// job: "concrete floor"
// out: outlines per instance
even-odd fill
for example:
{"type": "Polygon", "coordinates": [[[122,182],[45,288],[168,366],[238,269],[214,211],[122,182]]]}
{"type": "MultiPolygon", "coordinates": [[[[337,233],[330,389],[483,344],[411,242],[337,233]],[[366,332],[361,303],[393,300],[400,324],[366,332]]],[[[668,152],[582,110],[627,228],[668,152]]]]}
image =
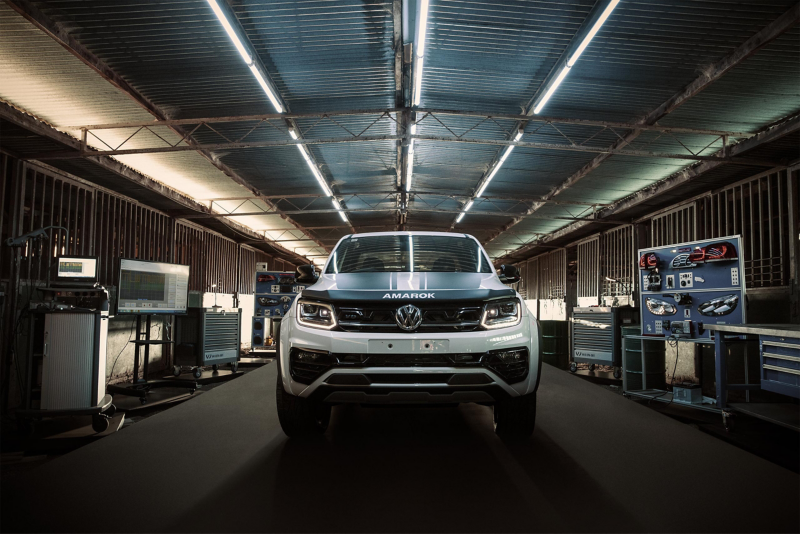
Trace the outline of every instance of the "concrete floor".
{"type": "Polygon", "coordinates": [[[347,406],[335,408],[330,429],[323,439],[305,443],[286,439],[277,422],[274,399],[276,365],[269,365],[42,466],[19,478],[4,478],[2,492],[2,531],[505,531],[599,531],[675,532],[800,531],[800,476],[581,379],[544,365],[539,399],[539,422],[531,440],[510,446],[493,435],[490,408],[466,404],[458,408],[374,409],[347,406]]]}

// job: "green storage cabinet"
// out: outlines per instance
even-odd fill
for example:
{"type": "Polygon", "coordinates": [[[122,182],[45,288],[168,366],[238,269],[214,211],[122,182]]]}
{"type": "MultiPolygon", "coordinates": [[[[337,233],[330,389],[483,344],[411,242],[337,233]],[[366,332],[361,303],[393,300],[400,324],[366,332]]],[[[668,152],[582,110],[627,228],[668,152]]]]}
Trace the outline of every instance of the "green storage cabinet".
{"type": "Polygon", "coordinates": [[[540,321],[542,346],[540,352],[543,362],[554,366],[560,369],[567,369],[569,364],[569,342],[570,338],[568,321],[547,320],[540,321]]]}
{"type": "Polygon", "coordinates": [[[663,339],[638,339],[627,337],[632,336],[640,337],[640,325],[622,327],[623,345],[623,391],[639,391],[645,389],[645,378],[646,380],[646,389],[663,389],[665,385],[665,354],[666,346],[663,339]],[[643,362],[646,373],[643,375],[643,362]],[[641,357],[644,348],[644,358],[641,357]]]}

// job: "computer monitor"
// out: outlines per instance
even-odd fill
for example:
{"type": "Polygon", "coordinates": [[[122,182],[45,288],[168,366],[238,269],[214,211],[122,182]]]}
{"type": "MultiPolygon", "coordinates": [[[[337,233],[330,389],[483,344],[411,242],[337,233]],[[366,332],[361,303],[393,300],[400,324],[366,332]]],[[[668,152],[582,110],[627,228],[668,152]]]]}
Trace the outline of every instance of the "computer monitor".
{"type": "Polygon", "coordinates": [[[55,281],[59,283],[76,284],[93,284],[97,281],[98,275],[98,258],[86,256],[62,256],[57,259],[57,269],[55,275],[55,281]]]}
{"type": "Polygon", "coordinates": [[[118,314],[183,314],[187,313],[188,297],[188,287],[190,271],[189,266],[184,265],[128,259],[121,259],[117,301],[118,314]]]}

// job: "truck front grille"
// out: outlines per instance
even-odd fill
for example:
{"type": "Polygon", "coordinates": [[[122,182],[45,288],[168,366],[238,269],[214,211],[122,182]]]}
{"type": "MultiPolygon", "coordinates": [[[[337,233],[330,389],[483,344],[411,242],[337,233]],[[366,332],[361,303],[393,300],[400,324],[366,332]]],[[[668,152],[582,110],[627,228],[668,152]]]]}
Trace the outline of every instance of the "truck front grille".
{"type": "MultiPolygon", "coordinates": [[[[475,330],[479,327],[482,308],[482,304],[476,303],[453,305],[446,305],[430,303],[418,305],[422,313],[422,323],[413,333],[462,332],[475,330]]],[[[390,306],[383,305],[364,307],[337,307],[337,317],[339,326],[343,331],[358,332],[408,333],[398,327],[395,321],[395,313],[398,305],[390,306]]]]}

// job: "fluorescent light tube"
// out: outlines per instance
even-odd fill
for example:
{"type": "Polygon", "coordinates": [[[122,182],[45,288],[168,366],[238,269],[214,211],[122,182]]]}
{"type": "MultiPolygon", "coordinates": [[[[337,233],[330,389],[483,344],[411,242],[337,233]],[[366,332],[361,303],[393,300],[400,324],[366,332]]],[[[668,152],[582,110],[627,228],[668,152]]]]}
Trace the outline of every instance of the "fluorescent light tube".
{"type": "Polygon", "coordinates": [[[503,155],[502,155],[498,166],[503,164],[515,147],[512,145],[513,146],[508,146],[506,150],[503,155]]]}
{"type": "Polygon", "coordinates": [[[292,138],[292,139],[297,140],[298,138],[298,134],[292,129],[288,131],[290,132],[289,133],[292,138]]]}
{"type": "Polygon", "coordinates": [[[347,223],[349,222],[344,212],[345,211],[340,210],[339,213],[340,216],[343,221],[343,222],[347,223]]]}
{"type": "Polygon", "coordinates": [[[413,154],[410,153],[407,160],[406,175],[406,192],[410,192],[413,174],[413,154]]]}
{"type": "Polygon", "coordinates": [[[250,65],[252,63],[252,59],[247,50],[241,41],[233,28],[228,21],[223,11],[218,4],[216,0],[207,0],[210,6],[221,23],[226,32],[236,48],[239,52],[246,64],[250,65]]]}
{"type": "Polygon", "coordinates": [[[456,221],[456,223],[460,223],[463,218],[465,214],[466,213],[462,211],[459,215],[456,221]]]}
{"type": "Polygon", "coordinates": [[[487,187],[490,182],[496,174],[500,167],[498,163],[486,179],[480,189],[476,195],[476,198],[480,198],[487,187]]]}
{"type": "Polygon", "coordinates": [[[567,66],[572,68],[580,56],[608,18],[619,2],[621,0],[612,0],[605,9],[598,20],[595,23],[587,35],[586,35],[578,48],[568,61],[567,66]]]}
{"type": "Polygon", "coordinates": [[[424,62],[424,58],[418,56],[416,64],[416,67],[414,71],[414,88],[413,105],[415,106],[419,105],[420,101],[421,91],[421,85],[424,62]]]}
{"type": "Polygon", "coordinates": [[[420,5],[420,9],[418,27],[416,53],[417,57],[422,58],[424,54],[424,49],[426,37],[427,24],[429,5],[429,0],[421,0],[420,5]]]}
{"type": "Polygon", "coordinates": [[[517,134],[514,137],[514,141],[516,142],[520,140],[523,137],[524,133],[522,130],[518,130],[517,134]]]}
{"type": "Polygon", "coordinates": [[[276,96],[271,89],[269,85],[262,75],[258,68],[254,65],[250,65],[250,69],[253,74],[275,108],[279,113],[283,113],[284,109],[282,105],[279,101],[276,96]]]}
{"type": "Polygon", "coordinates": [[[416,135],[417,131],[417,125],[416,123],[412,123],[410,127],[410,131],[411,135],[416,135]]]}
{"type": "Polygon", "coordinates": [[[469,211],[474,203],[474,200],[470,200],[465,207],[463,211],[465,212],[469,211]]]}
{"type": "Polygon", "coordinates": [[[570,70],[569,66],[565,65],[553,83],[543,97],[536,106],[534,110],[534,114],[538,114],[552,96],[559,86],[570,70]]]}

